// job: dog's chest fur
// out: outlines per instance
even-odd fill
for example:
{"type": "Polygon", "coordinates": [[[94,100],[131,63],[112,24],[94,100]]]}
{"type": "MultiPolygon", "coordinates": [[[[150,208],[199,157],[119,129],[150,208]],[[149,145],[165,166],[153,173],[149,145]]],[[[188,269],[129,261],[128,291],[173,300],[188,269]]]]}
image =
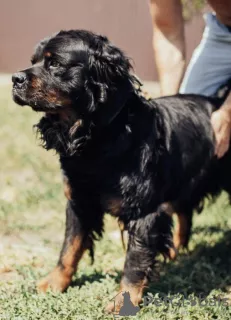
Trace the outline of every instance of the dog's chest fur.
{"type": "Polygon", "coordinates": [[[64,187],[66,198],[74,200],[80,198],[83,206],[91,206],[93,203],[98,209],[111,214],[114,216],[129,215],[139,215],[143,210],[147,211],[151,210],[150,206],[152,202],[152,198],[153,192],[152,187],[153,183],[151,174],[141,170],[130,161],[126,164],[125,160],[121,162],[118,160],[117,162],[111,163],[107,161],[102,163],[94,163],[93,159],[88,164],[81,162],[83,161],[74,157],[67,159],[61,159],[61,165],[64,177],[64,187]]]}

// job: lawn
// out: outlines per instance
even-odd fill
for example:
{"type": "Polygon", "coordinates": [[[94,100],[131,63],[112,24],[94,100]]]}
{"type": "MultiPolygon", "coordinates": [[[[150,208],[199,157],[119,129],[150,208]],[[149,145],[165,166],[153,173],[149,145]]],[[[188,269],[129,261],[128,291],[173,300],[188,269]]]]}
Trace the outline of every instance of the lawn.
{"type": "MultiPolygon", "coordinates": [[[[0,319],[19,320],[34,320],[38,319],[47,320],[66,319],[70,320],[113,319],[112,315],[105,315],[103,309],[114,295],[118,286],[125,255],[122,248],[117,225],[112,218],[106,217],[106,232],[103,240],[97,243],[95,264],[91,266],[88,255],[81,261],[79,269],[74,278],[72,286],[63,294],[57,294],[50,292],[46,294],[37,294],[35,285],[37,280],[48,273],[56,263],[64,234],[64,219],[65,199],[63,194],[61,174],[59,168],[57,157],[54,153],[45,151],[40,147],[32,128],[39,116],[26,107],[21,109],[12,102],[9,86],[0,86],[0,157],[1,161],[0,180],[0,238],[0,319]]],[[[188,252],[181,252],[176,262],[168,262],[164,265],[161,258],[159,263],[160,277],[147,290],[149,296],[157,298],[161,295],[173,294],[189,296],[196,299],[202,293],[210,298],[215,297],[230,298],[231,289],[231,212],[227,197],[224,193],[213,206],[208,206],[201,215],[195,215],[193,233],[188,252]]],[[[223,304],[200,306],[197,299],[195,305],[176,306],[178,305],[153,304],[143,308],[134,319],[148,320],[155,319],[219,319],[223,320],[231,318],[231,308],[223,304]]]]}

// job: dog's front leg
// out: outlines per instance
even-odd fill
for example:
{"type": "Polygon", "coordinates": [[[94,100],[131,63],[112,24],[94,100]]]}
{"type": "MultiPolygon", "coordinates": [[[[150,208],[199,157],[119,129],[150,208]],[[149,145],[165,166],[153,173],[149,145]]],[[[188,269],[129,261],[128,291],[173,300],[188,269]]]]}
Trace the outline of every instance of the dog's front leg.
{"type": "Polygon", "coordinates": [[[49,288],[54,291],[63,292],[69,285],[76,270],[78,263],[82,257],[83,253],[88,247],[87,239],[87,235],[78,216],[77,207],[76,209],[72,201],[68,201],[66,211],[66,226],[65,237],[59,260],[57,265],[54,270],[38,283],[37,287],[39,291],[46,292],[49,288]]]}
{"type": "Polygon", "coordinates": [[[137,220],[130,221],[127,226],[129,237],[128,247],[126,257],[124,271],[120,286],[120,290],[114,305],[114,303],[111,304],[105,309],[109,312],[117,311],[118,312],[123,304],[123,297],[125,292],[129,293],[130,299],[134,306],[138,306],[142,299],[144,288],[148,286],[148,281],[153,277],[155,262],[155,258],[158,253],[161,253],[166,256],[169,252],[169,248],[173,246],[172,239],[172,233],[171,229],[172,225],[172,221],[171,216],[160,210],[137,220]]]}
{"type": "Polygon", "coordinates": [[[123,276],[120,285],[119,293],[116,298],[115,302],[109,304],[106,309],[108,313],[121,311],[120,310],[124,300],[124,293],[130,294],[130,300],[134,306],[138,306],[141,301],[144,289],[148,283],[148,277],[147,273],[153,268],[155,252],[150,248],[143,243],[142,240],[133,235],[130,234],[129,237],[128,247],[126,257],[123,276]]]}

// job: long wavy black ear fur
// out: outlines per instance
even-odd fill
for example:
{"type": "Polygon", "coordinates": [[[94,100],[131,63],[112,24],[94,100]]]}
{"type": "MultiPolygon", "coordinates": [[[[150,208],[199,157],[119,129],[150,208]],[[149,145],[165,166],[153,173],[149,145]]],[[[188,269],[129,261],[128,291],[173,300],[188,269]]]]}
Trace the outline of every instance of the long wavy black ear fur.
{"type": "Polygon", "coordinates": [[[128,58],[123,53],[121,50],[111,44],[106,37],[100,36],[96,36],[94,44],[89,48],[89,79],[86,84],[86,89],[90,97],[90,101],[89,110],[94,113],[94,120],[96,123],[104,126],[109,124],[120,112],[131,94],[134,90],[134,85],[137,81],[135,77],[129,72],[132,68],[128,58]]]}

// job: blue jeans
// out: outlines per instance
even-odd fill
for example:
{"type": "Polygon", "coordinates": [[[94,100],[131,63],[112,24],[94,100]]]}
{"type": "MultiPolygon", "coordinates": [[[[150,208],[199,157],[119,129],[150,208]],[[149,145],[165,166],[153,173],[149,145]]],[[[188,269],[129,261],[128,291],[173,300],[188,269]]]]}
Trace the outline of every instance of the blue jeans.
{"type": "Polygon", "coordinates": [[[212,13],[209,13],[204,16],[206,24],[202,39],[199,45],[195,50],[186,72],[180,89],[180,93],[187,93],[202,94],[208,96],[215,94],[219,87],[227,82],[231,77],[231,31],[226,26],[222,24],[216,19],[216,15],[212,13]]]}

